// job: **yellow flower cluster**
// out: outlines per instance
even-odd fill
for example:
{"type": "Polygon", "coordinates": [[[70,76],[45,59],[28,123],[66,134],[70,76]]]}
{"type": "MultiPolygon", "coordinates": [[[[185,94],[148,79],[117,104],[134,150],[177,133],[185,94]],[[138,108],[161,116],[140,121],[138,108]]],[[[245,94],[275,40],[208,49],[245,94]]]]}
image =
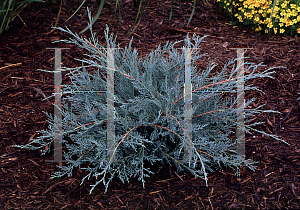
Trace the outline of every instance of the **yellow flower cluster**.
{"type": "MultiPolygon", "coordinates": [[[[273,28],[274,33],[284,33],[288,27],[292,27],[296,28],[298,33],[300,33],[300,1],[297,5],[288,0],[277,0],[273,13],[272,12],[273,4],[273,0],[217,0],[217,2],[223,1],[223,2],[230,13],[232,14],[232,8],[229,8],[230,4],[237,8],[238,12],[234,15],[241,23],[247,20],[251,20],[256,27],[254,31],[262,31],[265,25],[269,28],[273,28]],[[272,16],[272,22],[270,19],[272,13],[272,16]]],[[[269,29],[265,29],[265,33],[268,33],[269,29]]]]}

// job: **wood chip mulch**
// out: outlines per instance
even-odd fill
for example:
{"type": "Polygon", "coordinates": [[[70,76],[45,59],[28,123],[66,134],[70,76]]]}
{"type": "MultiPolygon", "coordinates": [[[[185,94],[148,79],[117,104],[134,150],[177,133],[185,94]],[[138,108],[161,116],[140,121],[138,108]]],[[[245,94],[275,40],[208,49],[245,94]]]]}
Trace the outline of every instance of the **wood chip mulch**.
{"type": "MultiPolygon", "coordinates": [[[[133,47],[137,48],[140,55],[145,55],[167,41],[176,41],[184,39],[187,33],[203,35],[208,35],[201,45],[201,52],[208,54],[198,62],[198,68],[205,69],[209,62],[217,57],[218,69],[231,59],[236,57],[236,47],[251,48],[245,52],[245,62],[252,62],[256,64],[263,62],[266,66],[256,71],[263,71],[270,67],[285,66],[286,68],[275,69],[274,79],[262,78],[253,80],[252,84],[262,90],[265,94],[256,91],[246,92],[246,100],[256,98],[255,102],[251,104],[252,108],[265,105],[262,109],[278,111],[283,114],[267,113],[255,116],[254,122],[265,122],[255,128],[276,135],[288,143],[289,145],[257,133],[246,134],[246,158],[259,162],[255,171],[242,168],[240,177],[235,176],[235,171],[228,168],[209,174],[207,188],[203,179],[193,177],[190,173],[178,173],[174,167],[164,165],[160,172],[146,179],[145,190],[137,177],[132,178],[129,183],[123,183],[118,179],[114,179],[104,195],[104,185],[98,185],[91,195],[89,192],[96,179],[88,180],[79,185],[86,172],[77,169],[73,172],[73,176],[54,179],[49,179],[50,175],[57,170],[56,163],[45,162],[45,160],[53,160],[53,152],[42,157],[39,151],[20,150],[11,146],[17,144],[25,144],[38,135],[36,131],[49,128],[42,110],[53,114],[53,100],[43,101],[44,97],[52,95],[54,84],[53,74],[37,70],[44,69],[50,71],[54,69],[54,52],[46,47],[69,47],[69,50],[63,50],[63,66],[72,67],[80,65],[74,58],[82,58],[84,51],[80,48],[62,43],[51,43],[53,41],[69,37],[65,34],[50,27],[55,25],[61,1],[56,4],[49,0],[44,3],[31,3],[11,24],[9,30],[1,34],[0,47],[0,182],[0,209],[300,209],[300,144],[300,111],[299,107],[300,77],[300,39],[296,36],[281,36],[255,33],[245,26],[236,27],[228,24],[231,20],[220,8],[216,2],[197,1],[197,7],[190,25],[186,27],[192,8],[192,1],[174,2],[172,20],[168,22],[172,1],[148,1],[142,20],[133,34],[133,47]]],[[[78,7],[82,1],[63,1],[58,26],[67,26],[74,32],[78,33],[87,25],[86,6],[95,14],[100,4],[91,0],[68,22],[64,23],[78,7]]],[[[117,40],[121,47],[126,47],[132,37],[126,34],[134,22],[137,12],[133,0],[121,2],[121,11],[122,21],[117,40]]],[[[118,11],[114,17],[115,1],[111,1],[104,5],[103,11],[93,27],[101,42],[105,45],[104,35],[105,25],[109,24],[110,30],[116,34],[118,27],[118,11]]],[[[151,166],[152,171],[157,172],[157,167],[151,166]]],[[[65,76],[62,83],[70,82],[65,76]]],[[[89,30],[83,36],[90,37],[89,30]]]]}

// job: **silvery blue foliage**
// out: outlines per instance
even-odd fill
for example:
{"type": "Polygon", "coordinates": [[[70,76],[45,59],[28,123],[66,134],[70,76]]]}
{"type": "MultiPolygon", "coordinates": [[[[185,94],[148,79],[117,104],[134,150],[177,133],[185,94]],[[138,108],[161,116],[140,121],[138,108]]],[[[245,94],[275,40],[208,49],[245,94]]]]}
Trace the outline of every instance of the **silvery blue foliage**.
{"type": "MultiPolygon", "coordinates": [[[[240,67],[235,65],[236,58],[231,60],[211,79],[208,74],[217,66],[209,64],[206,70],[196,73],[197,67],[194,63],[201,57],[198,50],[192,51],[192,82],[193,86],[192,101],[192,147],[188,162],[183,162],[184,146],[184,89],[185,55],[183,50],[174,47],[178,42],[167,44],[151,52],[145,59],[139,58],[136,50],[131,50],[132,40],[124,50],[115,44],[115,40],[107,27],[105,33],[107,44],[106,48],[100,45],[90,26],[91,38],[87,40],[73,33],[69,29],[57,28],[73,37],[68,40],[60,40],[68,43],[72,43],[88,51],[87,58],[82,60],[82,66],[74,69],[65,68],[72,81],[72,85],[64,85],[62,90],[74,92],[74,94],[63,94],[63,105],[62,116],[63,138],[62,143],[65,147],[64,157],[68,162],[50,177],[61,177],[67,174],[71,176],[75,166],[87,171],[87,175],[82,179],[82,183],[86,178],[97,177],[96,183],[92,187],[90,194],[95,186],[102,182],[107,190],[110,181],[116,176],[123,182],[134,176],[138,175],[144,186],[144,178],[154,173],[145,167],[145,163],[159,162],[173,164],[177,167],[178,171],[187,170],[196,176],[201,177],[207,181],[207,172],[228,166],[237,169],[237,176],[242,165],[254,170],[254,161],[237,158],[236,145],[228,136],[236,130],[236,93],[224,100],[221,90],[236,91],[237,83],[235,75],[240,67]],[[107,70],[108,48],[114,48],[115,86],[115,99],[114,103],[115,117],[114,121],[115,131],[114,155],[117,162],[107,158],[107,128],[106,124],[107,116],[107,95],[96,91],[107,89],[105,77],[107,70]],[[232,64],[231,74],[227,76],[226,69],[232,64]],[[95,71],[91,74],[87,71],[86,67],[93,67],[95,71]],[[89,91],[81,93],[75,91],[89,91]],[[218,92],[209,90],[220,90],[218,92]]],[[[41,135],[26,145],[16,145],[16,147],[34,150],[49,145],[48,149],[43,151],[43,154],[50,151],[50,145],[54,140],[55,133],[58,129],[52,116],[48,114],[49,130],[38,131],[41,135]]],[[[261,123],[248,124],[254,115],[264,112],[276,112],[271,110],[264,111],[257,109],[245,109],[245,125],[242,129],[251,134],[250,129],[282,141],[276,136],[254,129],[253,126],[261,123]]],[[[262,73],[254,73],[255,69],[262,64],[257,65],[245,63],[246,72],[252,69],[251,73],[245,76],[245,81],[262,77],[271,77],[272,72],[268,69],[262,73]]],[[[184,41],[184,48],[199,49],[202,39],[194,34],[191,42],[188,35],[184,41]]],[[[258,89],[248,84],[245,91],[258,89]]],[[[254,98],[245,102],[245,108],[256,99],[254,98]]]]}

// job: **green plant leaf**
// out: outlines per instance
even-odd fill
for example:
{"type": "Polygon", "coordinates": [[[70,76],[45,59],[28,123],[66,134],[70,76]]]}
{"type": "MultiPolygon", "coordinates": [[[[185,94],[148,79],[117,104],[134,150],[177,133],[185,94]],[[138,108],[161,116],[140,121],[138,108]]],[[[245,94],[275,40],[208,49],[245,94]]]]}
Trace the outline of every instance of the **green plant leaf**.
{"type": "Polygon", "coordinates": [[[121,25],[121,18],[120,7],[120,3],[118,0],[119,12],[119,25],[117,30],[117,34],[115,35],[118,35],[119,29],[121,25]]]}
{"type": "MultiPolygon", "coordinates": [[[[133,33],[139,24],[140,21],[142,17],[142,15],[146,6],[147,2],[147,0],[146,0],[144,4],[144,5],[141,16],[137,24],[134,28],[132,32],[130,32],[130,34],[129,33],[128,31],[127,36],[129,34],[130,35],[133,33]]],[[[131,29],[132,29],[136,22],[140,13],[141,6],[142,4],[142,0],[141,0],[139,6],[138,13],[136,17],[136,19],[133,25],[129,31],[131,31],[131,29]]]]}
{"type": "Polygon", "coordinates": [[[62,0],[61,1],[59,11],[57,15],[57,19],[55,24],[55,28],[57,26],[59,19],[61,11],[62,5],[62,0]]]}
{"type": "Polygon", "coordinates": [[[171,10],[169,18],[169,23],[171,20],[173,8],[173,0],[172,1],[171,10]]]}
{"type": "Polygon", "coordinates": [[[190,23],[192,18],[195,11],[196,4],[196,0],[194,0],[194,8],[193,9],[189,20],[187,26],[188,27],[190,23]]]}
{"type": "MultiPolygon", "coordinates": [[[[101,0],[101,3],[96,15],[95,16],[92,20],[93,21],[89,24],[93,25],[100,15],[104,5],[105,1],[106,0],[101,0]]],[[[80,34],[84,33],[89,27],[88,25],[86,28],[79,33],[80,34]]]]}
{"type": "Polygon", "coordinates": [[[63,23],[66,23],[68,21],[76,14],[86,1],[87,0],[83,0],[81,4],[73,14],[63,23]]]}
{"type": "MultiPolygon", "coordinates": [[[[278,0],[273,0],[273,7],[270,19],[270,24],[272,21],[273,12],[277,1],[278,0]]],[[[270,26],[269,28],[269,35],[270,33],[270,26]]]]}

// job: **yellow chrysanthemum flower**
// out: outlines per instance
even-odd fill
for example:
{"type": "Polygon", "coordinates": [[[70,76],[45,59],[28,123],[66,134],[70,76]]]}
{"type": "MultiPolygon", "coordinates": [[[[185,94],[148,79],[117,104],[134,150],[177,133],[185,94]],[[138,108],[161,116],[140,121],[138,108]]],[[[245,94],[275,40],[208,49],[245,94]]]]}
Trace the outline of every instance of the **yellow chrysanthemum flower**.
{"type": "Polygon", "coordinates": [[[282,3],[281,6],[283,9],[287,7],[287,4],[286,3],[282,3]]]}
{"type": "Polygon", "coordinates": [[[273,27],[272,23],[268,23],[268,25],[266,25],[270,28],[274,28],[273,27]]]}
{"type": "MultiPolygon", "coordinates": [[[[279,0],[281,1],[276,0],[276,4],[272,13],[273,6],[272,2],[269,0],[268,1],[264,0],[222,0],[225,10],[226,9],[232,14],[233,14],[232,9],[236,7],[238,12],[233,15],[239,20],[237,21],[242,22],[244,20],[248,20],[252,21],[253,25],[257,25],[252,29],[256,31],[261,31],[265,30],[265,33],[269,33],[269,28],[273,28],[274,34],[281,33],[281,34],[285,33],[285,29],[292,26],[296,26],[298,28],[296,32],[300,33],[300,4],[296,3],[297,4],[293,3],[289,0],[279,0]],[[272,18],[272,22],[270,22],[271,12],[272,14],[272,18]],[[261,28],[262,25],[267,30],[261,28]],[[273,25],[275,22],[275,26],[273,25]]],[[[217,0],[219,3],[221,0],[217,0]]]]}
{"type": "Polygon", "coordinates": [[[291,12],[291,16],[295,16],[295,17],[299,15],[297,14],[296,10],[294,10],[291,12]]]}
{"type": "Polygon", "coordinates": [[[293,19],[292,23],[293,21],[293,24],[296,24],[298,22],[297,19],[293,19]]]}

